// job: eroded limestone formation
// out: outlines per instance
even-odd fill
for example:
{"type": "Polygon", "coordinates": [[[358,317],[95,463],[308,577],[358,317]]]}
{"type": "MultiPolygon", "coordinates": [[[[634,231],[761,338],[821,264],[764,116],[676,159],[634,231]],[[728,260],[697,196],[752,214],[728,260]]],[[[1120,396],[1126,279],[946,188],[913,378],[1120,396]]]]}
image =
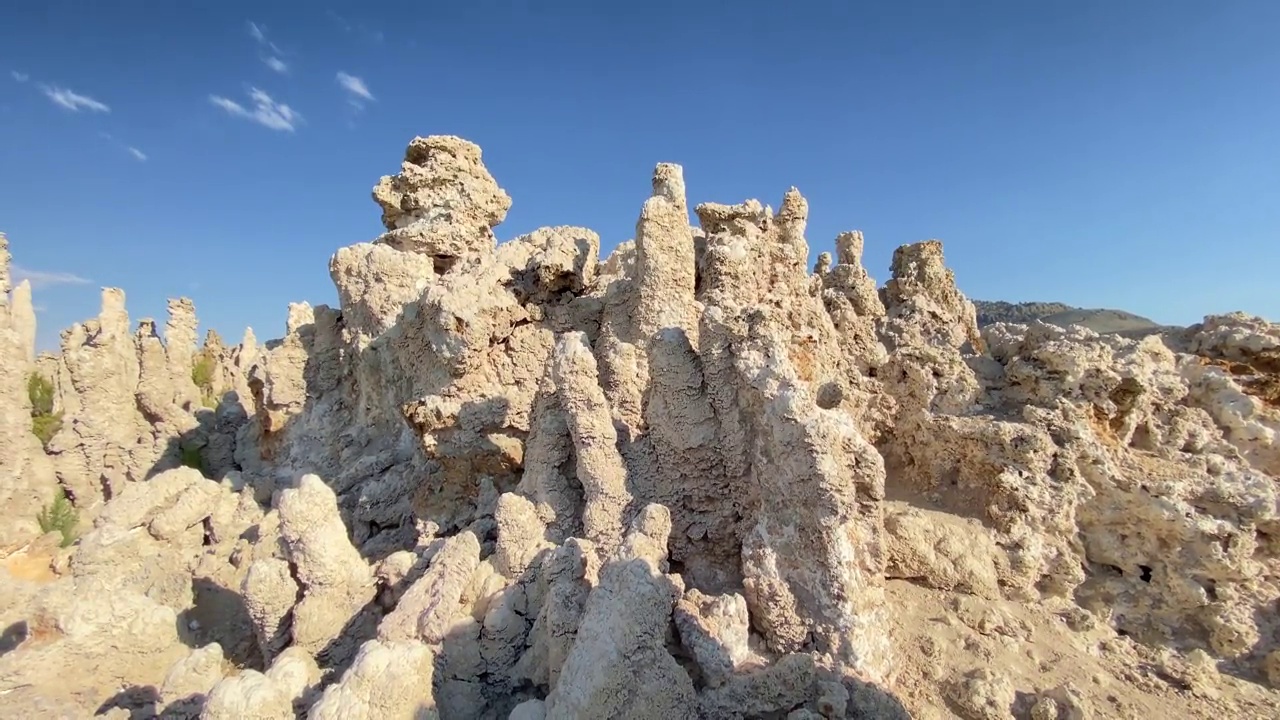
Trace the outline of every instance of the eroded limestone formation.
{"type": "MultiPolygon", "coordinates": [[[[27,438],[26,374],[50,379],[66,423],[46,449],[25,440],[0,450],[0,491],[30,517],[60,484],[85,516],[75,545],[48,553],[49,583],[16,582],[1,616],[29,627],[16,650],[0,657],[0,708],[14,715],[61,700],[177,717],[631,718],[1084,717],[1091,703],[1116,701],[1119,715],[1144,714],[1160,693],[1136,679],[1148,666],[1188,688],[1182,710],[1246,717],[1278,698],[1263,686],[1280,683],[1279,328],[1244,314],[1213,317],[1179,335],[1132,340],[1040,324],[979,329],[936,240],[899,247],[884,289],[862,267],[863,235],[843,232],[809,272],[808,202],[792,187],[778,205],[701,203],[692,228],[682,167],[659,163],[631,240],[601,259],[601,238],[587,228],[548,226],[497,245],[494,232],[512,205],[473,144],[456,137],[414,138],[397,173],[373,189],[387,232],[334,253],[328,266],[341,306],[290,305],[283,339],[226,346],[213,334],[197,349],[194,306],[175,299],[162,340],[150,320],[131,329],[120,290],[105,289],[100,317],[65,331],[61,355],[35,359],[23,293],[0,271],[2,431],[27,438]],[[1036,655],[1035,632],[1077,633],[1052,663],[1036,655]],[[1049,678],[1051,669],[1107,660],[1084,678],[1049,678]],[[1005,666],[994,659],[1003,647],[1020,654],[1005,666]],[[1225,689],[1229,673],[1253,683],[1225,689]]],[[[10,548],[32,540],[39,530],[18,522],[3,528],[10,548]]]]}
{"type": "Polygon", "coordinates": [[[11,284],[8,239],[0,232],[0,439],[0,506],[4,507],[5,518],[0,524],[0,554],[9,552],[38,535],[40,530],[36,517],[42,507],[53,500],[55,490],[54,469],[39,440],[32,432],[32,405],[27,388],[32,374],[37,372],[35,353],[35,318],[29,282],[23,280],[15,289],[11,284]]]}

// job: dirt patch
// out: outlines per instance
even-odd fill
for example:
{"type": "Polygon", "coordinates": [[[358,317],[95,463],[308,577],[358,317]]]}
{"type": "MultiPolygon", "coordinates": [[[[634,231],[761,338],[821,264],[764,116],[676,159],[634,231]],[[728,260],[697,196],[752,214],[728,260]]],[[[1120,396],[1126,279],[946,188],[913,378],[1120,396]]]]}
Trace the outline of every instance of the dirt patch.
{"type": "Polygon", "coordinates": [[[53,557],[45,554],[28,554],[24,552],[19,552],[0,561],[0,566],[13,578],[44,584],[58,579],[52,568],[53,557]]]}
{"type": "MultiPolygon", "coordinates": [[[[917,720],[938,720],[957,717],[955,693],[966,677],[987,669],[1012,685],[1014,692],[1004,717],[1032,718],[1031,709],[1044,697],[1070,698],[1082,717],[1111,718],[1169,717],[1211,720],[1223,718],[1274,718],[1280,693],[1228,675],[1209,671],[1190,684],[1185,679],[1184,661],[1161,650],[1137,644],[1069,602],[1051,599],[1033,604],[990,600],[926,588],[905,580],[890,580],[887,584],[889,606],[896,609],[891,630],[897,652],[897,676],[892,689],[917,720]]],[[[1056,704],[1066,712],[1065,702],[1056,704]]]]}

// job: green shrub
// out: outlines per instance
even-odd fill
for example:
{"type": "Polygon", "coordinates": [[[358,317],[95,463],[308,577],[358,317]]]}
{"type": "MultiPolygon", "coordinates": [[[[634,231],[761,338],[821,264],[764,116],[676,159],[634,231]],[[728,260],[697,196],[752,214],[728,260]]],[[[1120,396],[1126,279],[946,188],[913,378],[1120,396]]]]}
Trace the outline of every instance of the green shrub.
{"type": "Polygon", "coordinates": [[[209,357],[198,356],[193,365],[192,372],[192,380],[199,388],[212,388],[214,378],[215,368],[214,362],[209,357]]]}
{"type": "Polygon", "coordinates": [[[212,358],[202,354],[198,355],[193,365],[191,377],[193,382],[200,391],[202,405],[207,408],[216,408],[217,404],[213,385],[216,366],[212,358]]]}
{"type": "Polygon", "coordinates": [[[41,442],[46,449],[54,436],[62,428],[62,413],[47,415],[33,415],[32,420],[32,432],[41,442]]]}
{"type": "Polygon", "coordinates": [[[54,388],[51,381],[37,373],[33,373],[29,376],[27,388],[33,415],[52,415],[54,404],[54,388]]]}
{"type": "Polygon", "coordinates": [[[53,437],[62,426],[62,412],[54,413],[54,388],[51,381],[36,373],[32,373],[29,377],[27,386],[29,398],[31,403],[32,431],[46,449],[53,437]]]}
{"type": "Polygon", "coordinates": [[[63,490],[59,488],[52,504],[45,506],[36,517],[39,525],[43,533],[58,532],[63,536],[62,547],[68,547],[75,539],[75,530],[79,521],[78,514],[63,490]]]}
{"type": "Polygon", "coordinates": [[[203,475],[208,476],[202,452],[200,448],[185,447],[180,448],[180,461],[183,466],[198,470],[203,475]]]}

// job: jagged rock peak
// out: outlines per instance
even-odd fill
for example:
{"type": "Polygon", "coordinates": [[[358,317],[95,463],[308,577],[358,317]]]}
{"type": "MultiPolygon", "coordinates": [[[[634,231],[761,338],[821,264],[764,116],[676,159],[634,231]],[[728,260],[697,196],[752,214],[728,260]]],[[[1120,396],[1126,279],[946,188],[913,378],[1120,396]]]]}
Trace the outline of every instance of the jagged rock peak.
{"type": "Polygon", "coordinates": [[[8,296],[11,289],[11,264],[12,258],[9,249],[9,243],[6,235],[0,231],[0,305],[8,304],[8,296]]]}
{"type": "Polygon", "coordinates": [[[889,318],[888,335],[892,338],[888,344],[894,346],[901,344],[903,331],[914,336],[907,343],[934,346],[944,345],[959,348],[967,343],[975,349],[981,349],[983,342],[977,328],[976,309],[957,287],[953,271],[946,266],[941,242],[936,239],[901,246],[895,250],[891,266],[891,277],[881,293],[889,318]]]}
{"type": "Polygon", "coordinates": [[[382,209],[382,222],[388,231],[375,241],[399,250],[434,256],[442,272],[463,257],[492,252],[496,243],[491,229],[504,220],[512,201],[484,166],[480,146],[455,136],[415,137],[409,144],[399,175],[382,177],[373,190],[373,197],[382,209]]]}

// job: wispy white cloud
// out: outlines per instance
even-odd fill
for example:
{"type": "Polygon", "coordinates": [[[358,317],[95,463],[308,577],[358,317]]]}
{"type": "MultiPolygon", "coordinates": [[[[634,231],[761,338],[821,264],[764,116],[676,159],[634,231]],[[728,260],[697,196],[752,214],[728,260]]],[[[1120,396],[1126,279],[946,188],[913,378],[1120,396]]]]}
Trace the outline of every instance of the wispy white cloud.
{"type": "Polygon", "coordinates": [[[303,119],[301,115],[285,104],[277,102],[265,92],[254,87],[249,89],[249,95],[254,107],[248,108],[235,101],[216,95],[209,95],[210,102],[233,116],[241,117],[273,130],[293,132],[303,119]]]}
{"type": "Polygon", "coordinates": [[[247,21],[248,34],[260,48],[260,60],[269,68],[276,73],[284,75],[289,73],[289,64],[281,57],[287,54],[268,37],[266,26],[257,23],[253,21],[247,21]]]}
{"type": "Polygon", "coordinates": [[[251,21],[247,22],[249,35],[263,48],[270,51],[276,55],[286,55],[274,42],[269,39],[266,26],[251,21]]]}
{"type": "Polygon", "coordinates": [[[14,263],[11,267],[11,274],[14,281],[19,283],[23,280],[28,280],[33,288],[46,287],[56,285],[81,285],[90,284],[92,281],[75,274],[67,272],[54,272],[29,269],[14,263]]]}
{"type": "Polygon", "coordinates": [[[11,77],[16,81],[20,83],[26,83],[30,78],[29,74],[28,74],[14,70],[10,72],[11,77]]]}
{"type": "Polygon", "coordinates": [[[119,140],[110,133],[104,131],[99,133],[101,137],[111,142],[131,155],[140,162],[144,162],[149,158],[146,154],[137,148],[127,144],[119,140]]]}
{"type": "Polygon", "coordinates": [[[363,108],[361,100],[374,101],[375,98],[362,79],[344,72],[337,72],[336,79],[338,83],[349,95],[348,101],[358,109],[363,108]]]}
{"type": "Polygon", "coordinates": [[[33,306],[33,310],[37,313],[42,313],[47,312],[47,306],[38,304],[33,306]]]}
{"type": "Polygon", "coordinates": [[[91,97],[79,94],[69,89],[53,86],[41,85],[41,91],[54,103],[67,109],[78,112],[82,109],[98,112],[109,113],[111,109],[107,105],[91,97]]]}

